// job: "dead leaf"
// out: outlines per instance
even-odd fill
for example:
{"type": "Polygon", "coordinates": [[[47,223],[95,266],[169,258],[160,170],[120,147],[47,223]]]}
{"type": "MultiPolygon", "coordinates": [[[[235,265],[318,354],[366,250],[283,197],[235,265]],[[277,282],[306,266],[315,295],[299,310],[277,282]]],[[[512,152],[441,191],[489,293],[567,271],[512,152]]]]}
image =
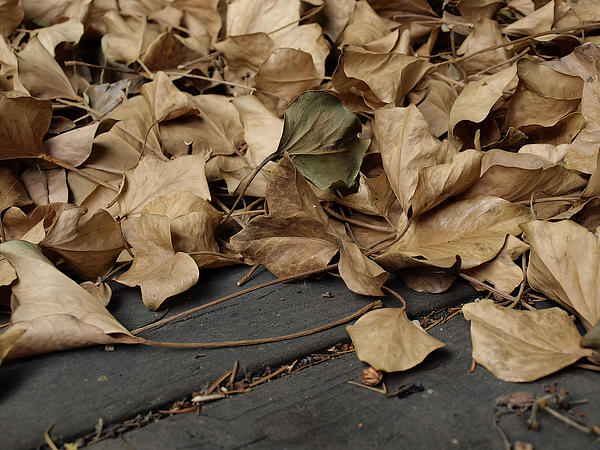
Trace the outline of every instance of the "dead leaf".
{"type": "Polygon", "coordinates": [[[13,300],[11,306],[12,312],[9,330],[26,331],[5,356],[10,359],[98,344],[133,343],[138,341],[123,326],[119,324],[98,300],[55,268],[45,257],[36,245],[23,241],[10,241],[0,244],[0,252],[14,266],[19,280],[12,286],[13,300]]]}
{"type": "Polygon", "coordinates": [[[526,239],[531,247],[530,258],[527,275],[530,286],[543,293],[577,315],[587,330],[591,329],[600,319],[600,247],[597,236],[572,221],[564,220],[555,223],[538,220],[521,225],[526,234],[526,239]]]}
{"type": "Polygon", "coordinates": [[[291,275],[325,267],[338,250],[336,238],[328,233],[327,218],[307,183],[288,158],[282,158],[271,173],[266,199],[270,212],[270,216],[259,216],[252,219],[242,231],[232,237],[230,241],[235,250],[262,264],[278,277],[291,275]]]}
{"type": "Polygon", "coordinates": [[[367,363],[375,369],[387,372],[405,371],[421,363],[429,353],[444,346],[444,343],[430,336],[418,325],[409,320],[404,310],[397,308],[383,308],[369,312],[357,320],[356,324],[345,326],[355,346],[357,357],[362,361],[367,363]]]}
{"type": "Polygon", "coordinates": [[[31,204],[32,202],[27,193],[22,183],[15,177],[10,169],[6,167],[0,167],[0,213],[6,209],[13,206],[25,206],[31,204]]]}
{"type": "Polygon", "coordinates": [[[405,95],[412,89],[431,67],[430,63],[422,59],[398,53],[374,53],[355,47],[344,49],[343,71],[347,77],[363,81],[380,102],[401,104],[405,95]]]}
{"type": "Polygon", "coordinates": [[[24,11],[19,0],[3,0],[0,3],[0,35],[7,36],[11,34],[16,27],[20,24],[24,17],[24,11]]]}
{"type": "Polygon", "coordinates": [[[30,94],[42,100],[60,98],[77,99],[77,96],[64,72],[52,55],[44,46],[36,36],[30,40],[25,48],[17,56],[19,68],[19,78],[30,94]]]}
{"type": "MultiPolygon", "coordinates": [[[[464,272],[482,282],[488,281],[498,290],[506,294],[511,294],[515,288],[519,286],[523,280],[523,270],[513,262],[529,249],[528,245],[512,235],[508,235],[504,245],[496,257],[491,261],[464,272]]],[[[480,286],[474,286],[475,289],[482,290],[480,286]]]]}
{"type": "Polygon", "coordinates": [[[478,197],[470,200],[457,201],[436,209],[414,220],[402,238],[383,254],[374,260],[387,270],[394,271],[402,268],[427,264],[434,267],[448,268],[455,264],[456,255],[460,257],[463,269],[470,269],[490,260],[496,256],[503,247],[507,234],[517,235],[521,232],[519,225],[529,220],[529,215],[526,208],[518,206],[496,197],[478,197]]]}
{"type": "Polygon", "coordinates": [[[144,303],[149,309],[154,310],[158,309],[165,299],[185,291],[197,283],[199,276],[198,267],[193,259],[185,253],[174,251],[171,238],[171,232],[168,217],[150,214],[145,214],[139,217],[127,219],[122,225],[125,238],[135,254],[132,266],[129,270],[115,278],[116,281],[131,287],[140,286],[144,303]]]}
{"type": "Polygon", "coordinates": [[[97,210],[92,217],[87,220],[83,219],[88,209],[82,207],[67,209],[61,213],[45,237],[39,244],[43,249],[48,249],[61,255],[66,261],[69,267],[76,271],[85,278],[93,279],[108,272],[115,262],[117,257],[125,247],[118,224],[112,216],[105,210],[97,210]]]}
{"type": "Polygon", "coordinates": [[[583,188],[586,184],[586,180],[574,172],[566,169],[561,165],[552,163],[544,158],[526,153],[514,153],[496,149],[485,152],[481,163],[481,177],[468,191],[463,194],[463,198],[471,198],[482,195],[491,195],[503,198],[510,201],[530,200],[532,193],[542,191],[549,197],[567,194],[583,188]]]}
{"type": "Polygon", "coordinates": [[[471,334],[473,349],[473,358],[489,370],[497,377],[505,381],[516,382],[531,382],[557,371],[575,362],[582,357],[591,356],[592,351],[584,349],[579,346],[580,335],[573,321],[566,312],[558,308],[535,311],[515,310],[496,305],[489,299],[475,303],[470,303],[463,306],[463,312],[466,319],[471,321],[471,334]]]}
{"type": "Polygon", "coordinates": [[[337,97],[322,91],[308,91],[299,96],[285,111],[283,132],[276,152],[281,155],[287,152],[299,171],[320,190],[341,184],[349,187],[356,177],[364,154],[369,144],[369,140],[357,137],[362,129],[359,118],[346,109],[337,97]]]}
{"type": "Polygon", "coordinates": [[[0,121],[2,125],[0,132],[0,160],[20,158],[34,158],[43,152],[42,140],[49,126],[52,113],[52,107],[50,101],[39,100],[13,91],[11,92],[0,92],[0,121]]]}
{"type": "Polygon", "coordinates": [[[377,296],[382,296],[381,286],[387,281],[389,274],[376,263],[363,254],[358,246],[350,241],[346,240],[342,240],[342,246],[340,250],[339,272],[346,285],[351,291],[362,295],[377,296]]]}
{"type": "Polygon", "coordinates": [[[169,161],[163,161],[151,156],[143,158],[136,167],[125,172],[121,190],[116,198],[120,208],[120,216],[133,217],[140,214],[144,206],[151,200],[171,192],[188,191],[210,201],[210,194],[204,172],[205,163],[204,154],[177,157],[169,161]]]}
{"type": "Polygon", "coordinates": [[[22,329],[8,329],[1,334],[0,335],[0,364],[3,360],[16,343],[26,331],[22,329]]]}

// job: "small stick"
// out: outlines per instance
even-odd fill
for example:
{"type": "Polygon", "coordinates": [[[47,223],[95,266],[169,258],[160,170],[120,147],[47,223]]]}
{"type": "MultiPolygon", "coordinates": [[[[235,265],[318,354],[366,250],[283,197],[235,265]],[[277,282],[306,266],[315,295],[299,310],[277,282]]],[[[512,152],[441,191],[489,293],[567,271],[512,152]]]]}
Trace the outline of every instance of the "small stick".
{"type": "MultiPolygon", "coordinates": [[[[372,309],[382,307],[381,301],[376,301],[369,304],[355,312],[341,319],[307,330],[281,336],[248,340],[198,343],[182,343],[172,342],[154,341],[138,338],[137,343],[152,346],[171,348],[221,348],[256,345],[284,341],[303,337],[333,328],[351,321],[361,316],[372,309]]],[[[230,372],[226,374],[229,376],[230,372]]]]}
{"type": "Polygon", "coordinates": [[[257,386],[275,377],[280,374],[286,370],[287,370],[287,366],[282,366],[281,368],[276,371],[249,384],[250,389],[251,388],[257,386]]]}
{"type": "Polygon", "coordinates": [[[537,33],[505,43],[500,44],[485,48],[470,54],[435,64],[434,67],[436,67],[448,64],[453,64],[479,55],[500,48],[506,47],[535,39],[535,38],[553,34],[568,34],[576,31],[580,31],[586,29],[594,29],[600,27],[600,23],[596,22],[591,24],[574,27],[570,27],[566,28],[537,33]]]}
{"type": "Polygon", "coordinates": [[[226,385],[229,389],[229,387],[233,387],[233,384],[235,380],[239,366],[239,360],[236,360],[232,369],[230,377],[226,385]]]}
{"type": "Polygon", "coordinates": [[[521,261],[523,276],[523,280],[522,280],[518,294],[514,301],[510,304],[509,308],[515,308],[517,304],[521,303],[522,305],[522,299],[526,284],[527,284],[527,269],[526,264],[525,253],[524,252],[521,256],[521,261]]]}
{"type": "Polygon", "coordinates": [[[210,385],[206,392],[205,391],[204,395],[210,395],[225,379],[231,375],[232,371],[233,370],[229,370],[220,377],[210,385]]]}
{"type": "Polygon", "coordinates": [[[506,434],[501,428],[499,422],[499,420],[502,415],[508,414],[511,412],[509,411],[498,411],[494,416],[493,424],[497,431],[499,432],[501,436],[506,450],[511,450],[512,446],[512,445],[506,434]]]}
{"type": "Polygon", "coordinates": [[[189,315],[201,310],[245,294],[271,285],[295,280],[318,274],[336,268],[338,264],[333,264],[320,269],[316,269],[295,275],[279,278],[266,282],[260,284],[223,297],[208,303],[188,310],[149,325],[131,331],[131,334],[136,335],[142,332],[165,324],[189,315]]]}
{"type": "Polygon", "coordinates": [[[160,409],[157,411],[161,414],[166,414],[170,415],[177,414],[181,414],[193,412],[198,408],[198,405],[194,405],[186,408],[175,410],[160,410],[160,409]]]}
{"type": "Polygon", "coordinates": [[[249,90],[253,92],[258,90],[252,87],[237,83],[220,80],[204,76],[198,75],[190,74],[175,72],[163,72],[169,75],[182,77],[202,80],[216,83],[217,84],[223,84],[236,87],[244,88],[249,90]]]}
{"type": "Polygon", "coordinates": [[[236,284],[240,286],[246,283],[250,278],[255,271],[259,268],[261,264],[259,263],[258,263],[253,265],[250,269],[236,284]]]}
{"type": "Polygon", "coordinates": [[[94,182],[115,192],[119,192],[119,189],[103,180],[100,179],[93,175],[87,173],[69,164],[50,155],[46,154],[41,154],[36,157],[59,166],[72,171],[94,182]]]}
{"type": "Polygon", "coordinates": [[[232,206],[230,210],[227,214],[221,221],[221,223],[225,223],[229,218],[251,183],[265,165],[276,158],[282,156],[277,153],[273,153],[265,158],[253,171],[248,178],[248,180],[238,195],[232,206]]]}
{"type": "MultiPolygon", "coordinates": [[[[230,210],[229,208],[217,198],[213,197],[212,199],[216,204],[222,208],[224,212],[230,216],[232,215],[233,209],[230,210]]],[[[240,218],[236,216],[231,217],[237,222],[240,227],[244,227],[244,225],[240,218]]],[[[223,221],[220,222],[223,223],[223,221]]]]}
{"type": "Polygon", "coordinates": [[[545,403],[540,403],[540,407],[545,411],[549,413],[554,417],[566,424],[587,434],[593,433],[592,429],[586,426],[582,425],[578,423],[566,416],[553,409],[547,405],[545,403]]]}
{"type": "Polygon", "coordinates": [[[406,302],[405,300],[400,294],[393,290],[385,286],[380,287],[395,297],[402,303],[402,307],[401,309],[402,311],[406,311],[406,302]]]}
{"type": "Polygon", "coordinates": [[[504,293],[498,290],[491,286],[486,284],[475,278],[460,272],[459,275],[462,278],[466,280],[498,295],[503,298],[504,298],[513,302],[518,299],[513,296],[504,293]]]}
{"type": "Polygon", "coordinates": [[[382,388],[381,390],[376,388],[352,381],[348,381],[347,383],[350,384],[363,388],[376,392],[385,396],[387,394],[386,393],[382,388]]]}
{"type": "Polygon", "coordinates": [[[377,231],[389,232],[393,232],[394,230],[387,227],[378,226],[369,224],[365,222],[345,217],[342,216],[326,206],[323,206],[323,208],[328,214],[337,219],[341,221],[350,223],[364,228],[371,229],[377,231]]]}
{"type": "Polygon", "coordinates": [[[477,361],[474,359],[472,359],[472,361],[469,373],[473,373],[475,370],[477,366],[477,361]]]}
{"type": "Polygon", "coordinates": [[[51,431],[54,426],[54,424],[52,424],[45,430],[44,435],[44,439],[46,443],[51,449],[52,450],[58,450],[58,448],[55,443],[51,440],[50,433],[51,431]]]}

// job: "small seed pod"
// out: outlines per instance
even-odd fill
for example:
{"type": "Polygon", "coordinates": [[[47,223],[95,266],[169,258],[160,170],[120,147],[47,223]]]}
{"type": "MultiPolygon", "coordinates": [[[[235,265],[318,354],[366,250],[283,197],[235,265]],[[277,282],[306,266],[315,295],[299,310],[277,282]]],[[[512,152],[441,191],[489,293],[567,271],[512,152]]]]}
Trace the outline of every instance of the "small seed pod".
{"type": "Polygon", "coordinates": [[[362,373],[361,377],[364,384],[370,386],[376,386],[381,382],[382,378],[382,372],[373,368],[374,367],[367,367],[362,373]]]}

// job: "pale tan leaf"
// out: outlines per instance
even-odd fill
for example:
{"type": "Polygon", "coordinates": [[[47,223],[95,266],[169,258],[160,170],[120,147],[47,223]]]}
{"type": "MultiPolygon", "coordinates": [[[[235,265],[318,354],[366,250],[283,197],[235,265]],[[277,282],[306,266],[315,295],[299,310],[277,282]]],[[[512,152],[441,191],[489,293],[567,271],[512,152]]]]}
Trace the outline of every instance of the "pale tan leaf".
{"type": "Polygon", "coordinates": [[[235,97],[231,102],[237,110],[244,128],[244,137],[249,149],[247,154],[254,166],[258,166],[265,158],[276,151],[283,131],[283,120],[279,118],[266,108],[262,102],[254,95],[235,97]]]}
{"type": "Polygon", "coordinates": [[[226,36],[236,36],[262,32],[269,34],[273,38],[290,30],[283,29],[276,31],[289,24],[294,24],[298,22],[300,18],[300,0],[265,0],[258,2],[251,0],[235,0],[229,4],[227,9],[226,32],[226,36]]]}
{"type": "Polygon", "coordinates": [[[368,312],[353,325],[345,326],[355,346],[357,357],[362,361],[367,363],[375,369],[387,372],[391,372],[408,370],[423,361],[428,354],[444,346],[444,343],[430,336],[418,325],[409,320],[404,310],[397,308],[384,308],[368,312]]]}
{"type": "Polygon", "coordinates": [[[411,105],[407,107],[398,107],[382,109],[375,112],[375,118],[372,123],[374,140],[381,154],[383,165],[390,184],[404,211],[408,211],[415,193],[419,179],[419,173],[421,169],[443,162],[443,156],[439,150],[440,144],[431,134],[428,123],[416,106],[411,105]]]}
{"type": "Polygon", "coordinates": [[[361,295],[378,296],[384,295],[380,287],[387,281],[389,274],[376,263],[363,254],[358,246],[352,242],[347,240],[342,240],[342,246],[340,250],[339,272],[346,285],[351,291],[361,295]]]}
{"type": "Polygon", "coordinates": [[[188,191],[210,201],[210,195],[204,171],[205,165],[204,154],[178,157],[169,161],[163,161],[151,156],[143,158],[136,167],[125,172],[122,187],[117,197],[120,208],[120,215],[125,216],[131,216],[139,215],[142,209],[150,200],[171,192],[188,191]]]}
{"type": "Polygon", "coordinates": [[[94,297],[96,297],[99,302],[106,307],[109,303],[112,297],[112,291],[108,283],[102,282],[98,284],[94,282],[90,281],[85,281],[79,285],[94,297]]]}
{"type": "Polygon", "coordinates": [[[23,7],[25,11],[25,17],[27,21],[31,21],[41,26],[49,26],[60,21],[65,18],[70,19],[75,19],[83,23],[87,15],[92,0],[47,0],[40,2],[37,0],[22,0],[23,7]]]}
{"type": "Polygon", "coordinates": [[[31,158],[43,153],[42,140],[49,127],[52,113],[52,106],[50,101],[39,100],[13,91],[11,92],[0,92],[0,122],[2,126],[0,130],[0,160],[19,158],[31,158]]]}
{"type": "Polygon", "coordinates": [[[73,19],[68,20],[51,26],[38,29],[33,32],[43,46],[51,56],[55,57],[55,47],[60,43],[65,42],[78,43],[84,31],[84,26],[80,21],[73,19]]]}
{"type": "Polygon", "coordinates": [[[531,252],[527,275],[530,286],[556,301],[577,315],[587,330],[591,329],[600,319],[600,246],[597,236],[572,221],[564,220],[555,223],[538,220],[521,225],[526,234],[526,239],[531,247],[531,252]]]}
{"type": "MultiPolygon", "coordinates": [[[[478,51],[504,43],[503,37],[497,21],[489,18],[481,17],[473,23],[472,30],[457,51],[458,55],[470,55],[478,51]]],[[[506,52],[504,48],[497,48],[497,49],[477,55],[459,63],[462,68],[469,74],[490,68],[507,60],[506,52]]]]}
{"type": "Polygon", "coordinates": [[[43,145],[46,153],[54,157],[75,167],[79,166],[88,158],[92,151],[92,145],[98,125],[98,123],[95,123],[62,133],[50,139],[44,141],[43,145]]]}
{"type": "Polygon", "coordinates": [[[42,170],[39,168],[28,168],[21,174],[21,178],[28,192],[30,197],[36,205],[46,205],[54,203],[67,203],[69,198],[69,193],[66,181],[66,170],[61,168],[42,170]]]}
{"type": "MultiPolygon", "coordinates": [[[[498,290],[509,295],[523,280],[523,271],[518,265],[513,262],[522,254],[529,249],[529,245],[509,234],[503,247],[496,257],[491,261],[464,272],[482,282],[488,281],[498,290]]],[[[482,290],[484,288],[474,285],[476,289],[482,290]]]]}
{"type": "Polygon", "coordinates": [[[7,36],[11,34],[16,27],[20,24],[24,17],[24,11],[19,0],[2,0],[0,3],[0,35],[7,36]]]}
{"type": "Polygon", "coordinates": [[[21,329],[8,329],[1,334],[0,335],[0,365],[3,360],[16,343],[27,330],[21,329]]]}
{"type": "Polygon", "coordinates": [[[118,276],[114,280],[129,286],[140,286],[144,303],[149,309],[154,310],[158,309],[165,299],[185,291],[195,285],[199,277],[198,265],[188,254],[173,251],[170,227],[168,218],[164,216],[145,214],[140,217],[127,220],[123,222],[123,232],[127,241],[132,248],[135,255],[131,268],[126,272],[118,276]]]}
{"type": "Polygon", "coordinates": [[[387,270],[393,271],[402,268],[421,265],[429,261],[429,265],[446,268],[452,267],[457,255],[461,260],[463,269],[470,269],[490,260],[496,256],[503,247],[507,234],[517,235],[521,232],[519,224],[529,221],[529,213],[527,209],[496,197],[478,197],[473,199],[457,201],[438,208],[414,220],[403,237],[382,255],[374,260],[387,270]]]}
{"type": "MultiPolygon", "coordinates": [[[[269,57],[261,66],[255,77],[255,85],[259,89],[275,95],[288,103],[301,93],[306,91],[320,83],[320,78],[315,68],[311,55],[303,51],[289,48],[281,48],[274,51],[269,57]]],[[[262,102],[273,102],[273,95],[260,94],[262,102]]],[[[288,104],[283,104],[284,108],[288,104]]]]}
{"type": "Polygon", "coordinates": [[[13,299],[11,307],[12,313],[9,330],[25,330],[26,332],[8,353],[6,358],[16,358],[97,344],[134,343],[139,341],[121,326],[97,299],[59,271],[46,259],[37,246],[24,241],[8,241],[0,245],[0,251],[10,262],[17,272],[18,280],[12,287],[13,299]]]}
{"type": "Polygon", "coordinates": [[[423,59],[397,53],[375,53],[354,47],[345,49],[343,70],[346,76],[363,81],[381,102],[401,104],[404,97],[417,83],[424,76],[432,65],[423,59]]]}
{"type": "Polygon", "coordinates": [[[109,270],[124,247],[124,243],[119,228],[118,224],[107,210],[99,210],[88,220],[83,219],[88,209],[82,207],[67,209],[61,213],[45,237],[39,244],[43,248],[50,249],[63,257],[71,268],[87,279],[93,279],[104,274],[109,270]]]}
{"type": "Polygon", "coordinates": [[[214,47],[223,54],[227,62],[228,67],[241,79],[253,77],[263,63],[270,55],[275,45],[272,39],[265,33],[253,33],[245,35],[229,36],[224,40],[215,44],[214,47]]]}
{"type": "Polygon", "coordinates": [[[210,150],[212,155],[226,155],[238,153],[237,149],[244,141],[243,128],[237,110],[230,102],[231,98],[225,96],[209,94],[195,96],[190,98],[191,105],[196,109],[202,121],[196,124],[198,136],[194,136],[194,144],[197,144],[201,148],[210,150]]]}
{"type": "Polygon", "coordinates": [[[457,153],[448,161],[442,164],[435,165],[421,169],[418,173],[418,180],[415,189],[414,195],[411,202],[413,217],[423,213],[435,207],[450,197],[456,196],[466,190],[476,182],[478,178],[480,169],[480,164],[483,156],[482,152],[470,149],[457,153]]]}
{"type": "Polygon", "coordinates": [[[10,207],[15,206],[25,206],[32,203],[23,184],[15,177],[10,169],[6,167],[0,167],[0,212],[1,212],[10,207]]]}
{"type": "Polygon", "coordinates": [[[481,164],[481,177],[461,198],[471,198],[481,195],[491,195],[503,198],[510,201],[530,200],[532,192],[543,191],[548,197],[564,195],[582,188],[586,185],[586,180],[574,172],[566,169],[561,165],[555,164],[541,157],[526,153],[514,153],[496,149],[485,152],[481,164]]]}
{"type": "Polygon", "coordinates": [[[66,179],[66,170],[61,168],[44,170],[36,168],[30,168],[21,173],[21,178],[30,197],[36,205],[44,205],[52,203],[67,203],[69,195],[66,179]]]}
{"type": "Polygon", "coordinates": [[[55,59],[42,44],[38,38],[36,36],[30,40],[25,48],[17,56],[19,68],[19,79],[27,89],[31,95],[43,100],[50,99],[61,98],[76,99],[77,95],[65,74],[55,59]]]}
{"type": "Polygon", "coordinates": [[[323,31],[320,25],[316,23],[312,23],[294,27],[290,27],[285,34],[280,34],[275,37],[275,46],[278,48],[290,48],[300,50],[311,55],[312,57],[315,69],[319,77],[325,76],[325,62],[330,50],[329,45],[323,35],[323,31]]]}
{"type": "Polygon", "coordinates": [[[516,64],[513,65],[495,74],[482,78],[481,80],[469,82],[462,91],[453,104],[449,116],[449,126],[448,124],[449,135],[461,139],[465,145],[469,145],[468,142],[473,140],[473,136],[466,136],[465,133],[470,133],[470,129],[465,131],[461,130],[460,122],[463,122],[479,124],[484,121],[497,101],[501,99],[503,91],[506,87],[516,75],[516,64]]]}
{"type": "Polygon", "coordinates": [[[491,299],[474,303],[470,303],[462,307],[465,318],[471,321],[471,336],[473,348],[473,358],[489,370],[497,377],[505,381],[518,382],[531,382],[557,371],[586,356],[590,356],[593,352],[579,346],[580,335],[571,317],[563,310],[556,308],[536,311],[516,310],[495,305],[491,299]]]}

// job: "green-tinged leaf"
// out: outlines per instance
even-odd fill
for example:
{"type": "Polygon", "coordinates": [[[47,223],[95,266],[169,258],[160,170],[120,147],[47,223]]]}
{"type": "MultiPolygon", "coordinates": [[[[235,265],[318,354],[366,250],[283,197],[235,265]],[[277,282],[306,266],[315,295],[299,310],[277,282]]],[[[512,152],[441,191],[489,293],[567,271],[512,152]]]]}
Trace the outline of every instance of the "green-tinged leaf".
{"type": "Polygon", "coordinates": [[[281,155],[287,152],[300,172],[319,189],[325,189],[340,182],[347,186],[351,185],[357,175],[365,152],[370,142],[368,139],[361,139],[357,136],[361,131],[361,123],[357,116],[345,108],[339,99],[333,95],[323,91],[307,91],[296,98],[287,108],[284,115],[284,130],[277,151],[281,155]]]}

